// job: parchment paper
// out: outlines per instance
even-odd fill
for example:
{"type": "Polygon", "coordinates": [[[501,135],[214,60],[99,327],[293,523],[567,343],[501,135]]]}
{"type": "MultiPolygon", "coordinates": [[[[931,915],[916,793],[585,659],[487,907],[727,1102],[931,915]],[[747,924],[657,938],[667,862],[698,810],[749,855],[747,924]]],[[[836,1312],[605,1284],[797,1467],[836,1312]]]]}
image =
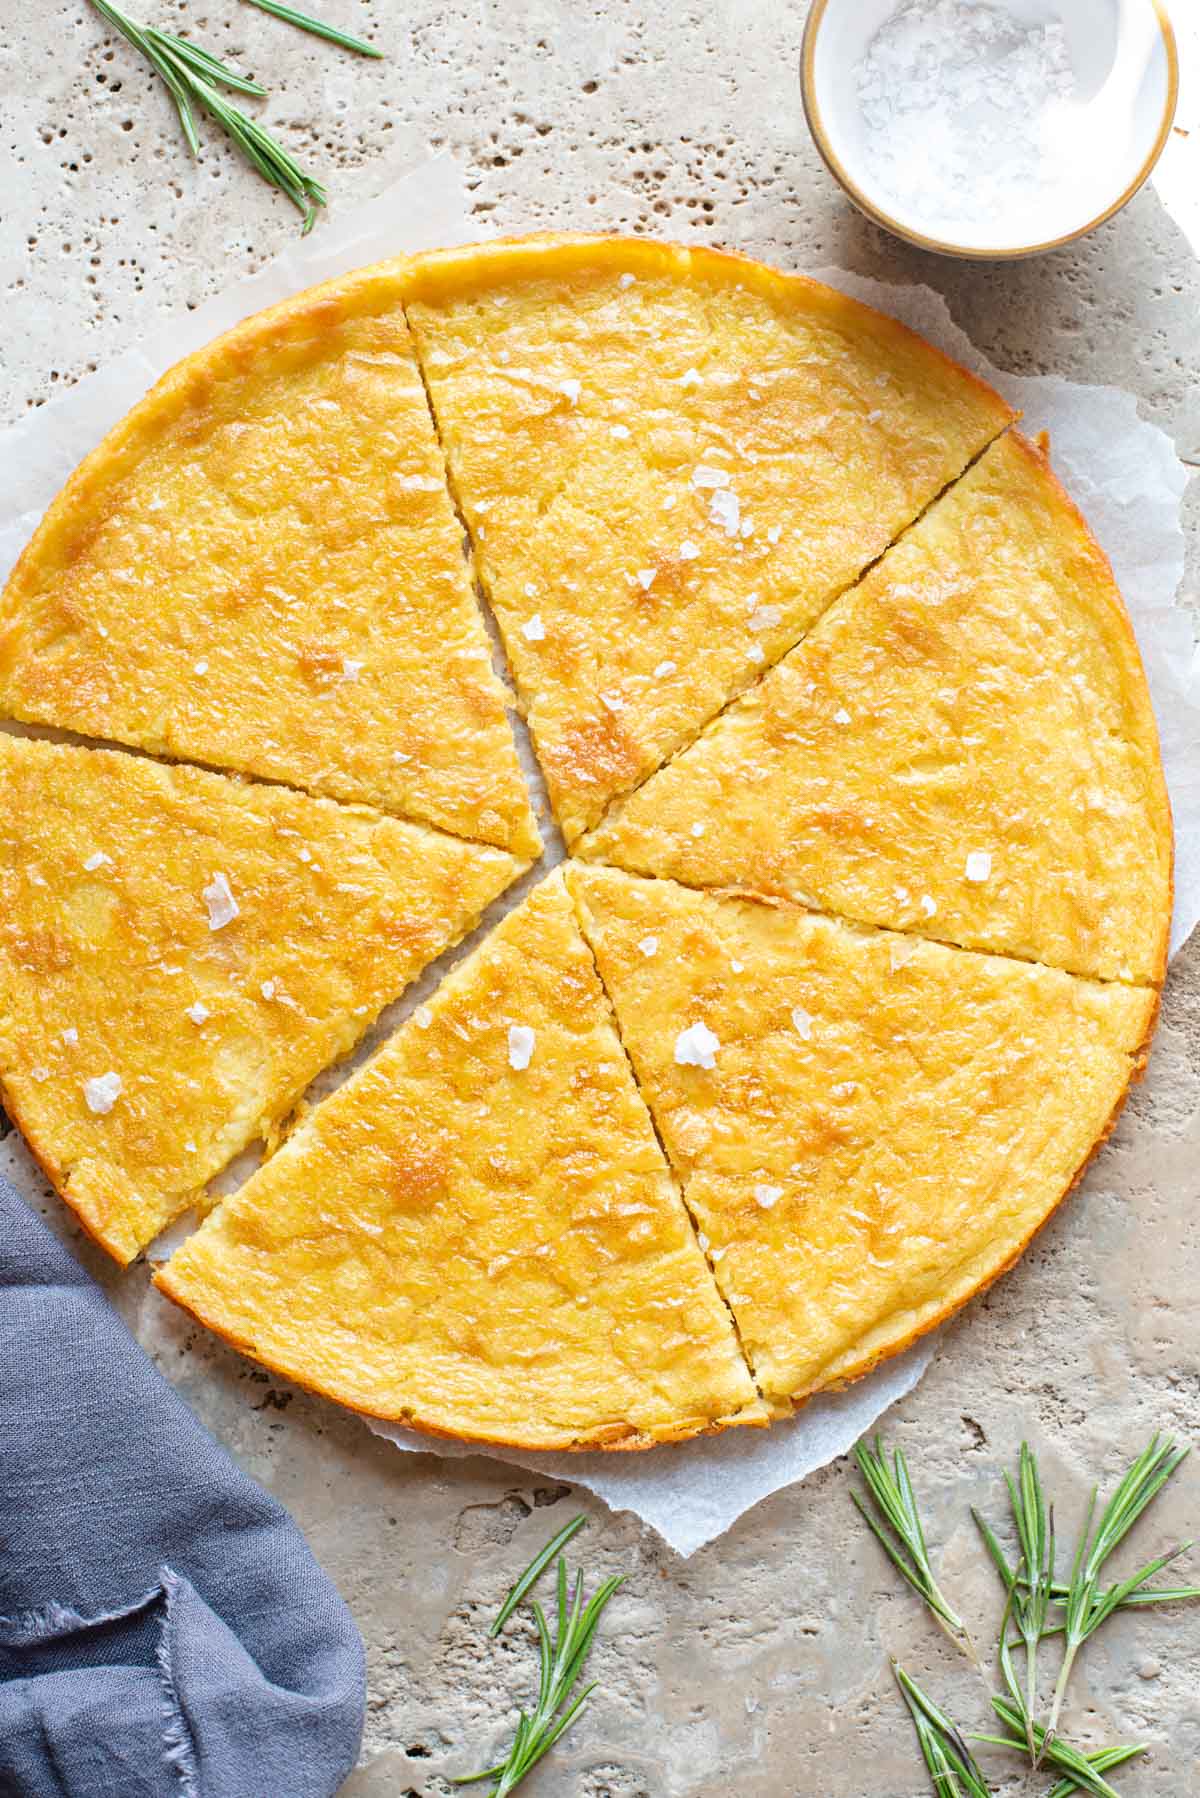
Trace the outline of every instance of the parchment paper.
{"type": "MultiPolygon", "coordinates": [[[[1145,659],[1156,708],[1176,823],[1178,864],[1173,949],[1183,942],[1200,916],[1200,668],[1190,620],[1174,603],[1185,555],[1178,508],[1187,477],[1164,433],[1139,419],[1132,396],[1117,390],[1003,375],[989,366],[952,322],[942,299],[927,288],[891,288],[838,271],[820,270],[819,276],[899,317],[990,380],[1025,413],[1028,430],[1050,429],[1054,462],[1113,560],[1145,659]]],[[[320,280],[402,251],[467,241],[474,233],[459,177],[450,159],[440,156],[363,206],[331,212],[312,234],[256,275],[149,334],[138,346],[0,435],[0,579],[16,558],[46,505],[77,463],[165,368],[242,317],[320,280]]],[[[847,1451],[880,1415],[917,1384],[935,1352],[932,1338],[844,1393],[814,1401],[795,1419],[766,1431],[742,1430],[645,1454],[528,1456],[505,1450],[495,1458],[593,1489],[612,1509],[633,1511],[684,1556],[721,1534],[749,1507],[847,1451]]],[[[486,1451],[375,1425],[403,1450],[464,1457],[486,1451]]],[[[6,1159],[32,1198],[43,1184],[24,1148],[6,1144],[6,1159]]],[[[381,1022],[385,1032],[429,990],[439,971],[436,965],[381,1022]]],[[[527,889],[527,881],[489,914],[489,925],[527,889]]],[[[346,1065],[318,1083],[321,1092],[345,1077],[346,1065]]]]}

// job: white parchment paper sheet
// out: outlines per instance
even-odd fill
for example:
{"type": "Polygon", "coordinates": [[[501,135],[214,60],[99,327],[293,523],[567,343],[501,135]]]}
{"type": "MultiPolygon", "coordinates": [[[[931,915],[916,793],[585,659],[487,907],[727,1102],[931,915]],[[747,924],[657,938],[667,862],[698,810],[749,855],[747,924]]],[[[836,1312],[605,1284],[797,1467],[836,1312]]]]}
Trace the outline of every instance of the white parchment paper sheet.
{"type": "MultiPolygon", "coordinates": [[[[1200,673],[1190,620],[1174,603],[1183,567],[1184,544],[1178,509],[1187,475],[1164,434],[1138,418],[1133,397],[1115,389],[1077,386],[1056,379],[1008,377],[989,367],[951,320],[943,301],[929,289],[889,287],[825,269],[821,277],[903,319],[992,382],[1025,412],[1028,430],[1050,429],[1055,463],[1112,558],[1135,625],[1153,691],[1176,822],[1179,861],[1173,948],[1184,940],[1200,916],[1200,673]]],[[[466,241],[474,234],[458,172],[444,156],[415,171],[363,206],[330,212],[312,234],[254,276],[153,331],[135,348],[0,435],[0,578],[6,574],[49,501],[78,462],[169,365],[251,312],[361,264],[411,250],[466,241]]],[[[934,1344],[925,1342],[845,1392],[815,1400],[795,1419],[766,1431],[741,1430],[645,1454],[531,1455],[504,1450],[496,1458],[594,1490],[612,1509],[633,1511],[684,1556],[721,1534],[750,1506],[846,1452],[887,1408],[912,1389],[930,1364],[934,1344]]],[[[405,1450],[459,1457],[488,1451],[381,1426],[375,1428],[405,1450]]],[[[13,1157],[33,1197],[41,1183],[28,1156],[13,1157]]]]}

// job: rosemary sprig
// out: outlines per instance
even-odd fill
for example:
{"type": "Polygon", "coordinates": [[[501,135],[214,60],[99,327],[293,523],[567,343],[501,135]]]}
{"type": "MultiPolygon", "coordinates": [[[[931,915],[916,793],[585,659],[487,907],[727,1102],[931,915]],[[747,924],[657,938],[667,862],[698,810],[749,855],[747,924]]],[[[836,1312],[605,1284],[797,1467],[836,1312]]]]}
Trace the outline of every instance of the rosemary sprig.
{"type": "Polygon", "coordinates": [[[586,1523],[586,1517],[581,1513],[573,1519],[549,1541],[534,1559],[510,1590],[489,1631],[491,1638],[498,1636],[509,1617],[546,1568],[586,1523]]]}
{"type": "Polygon", "coordinates": [[[973,1736],[973,1740],[1023,1752],[1028,1750],[1027,1733],[1031,1725],[1035,1744],[1032,1756],[1035,1766],[1044,1757],[1071,1782],[1066,1789],[1086,1791],[1098,1798],[1121,1798],[1103,1776],[1104,1767],[1118,1764],[1144,1752],[1146,1744],[1121,1745],[1092,1756],[1086,1755],[1056,1736],[1051,1738],[1044,1725],[1031,1721],[1020,1702],[994,1696],[991,1701],[993,1709],[1012,1734],[1004,1737],[981,1734],[973,1736]]]}
{"type": "Polygon", "coordinates": [[[1006,1588],[1007,1600],[999,1647],[1001,1669],[1014,1702],[1021,1708],[1027,1750],[1035,1768],[1040,1760],[1034,1723],[1037,1705],[1037,1652],[1044,1637],[1055,1632],[1048,1619],[1055,1578],[1055,1540],[1052,1508],[1046,1504],[1036,1459],[1026,1442],[1021,1443],[1017,1480],[1004,1473],[1020,1554],[1017,1564],[1011,1567],[993,1531],[976,1511],[971,1512],[1006,1588]],[[1025,1656],[1024,1690],[1019,1687],[1012,1664],[1008,1632],[1009,1618],[1016,1626],[1025,1656]]]}
{"type": "Polygon", "coordinates": [[[557,1554],[557,1626],[553,1639],[541,1604],[531,1601],[539,1640],[539,1697],[533,1713],[520,1712],[514,1740],[504,1761],[477,1773],[456,1779],[455,1784],[469,1784],[488,1779],[495,1781],[489,1798],[506,1798],[576,1720],[594,1687],[594,1682],[573,1696],[604,1610],[623,1582],[623,1575],[606,1579],[586,1603],[583,1596],[583,1574],[578,1572],[569,1597],[566,1565],[560,1551],[586,1521],[582,1516],[572,1520],[537,1555],[509,1593],[489,1633],[494,1636],[557,1554]]]}
{"type": "Polygon", "coordinates": [[[326,204],[326,192],[271,135],[218,91],[222,87],[261,97],[266,90],[237,73],[200,46],[153,27],[141,27],[116,7],[112,0],[90,0],[97,11],[141,53],[164,82],[173,99],[192,155],[199,155],[200,146],[195,120],[196,108],[206,111],[225,131],[239,151],[263,178],[284,193],[303,214],[303,232],[307,235],[315,222],[317,209],[326,204]]]}
{"type": "MultiPolygon", "coordinates": [[[[936,1798],[992,1798],[991,1790],[961,1731],[895,1661],[892,1667],[911,1715],[936,1798]]],[[[1039,1749],[1063,1775],[1047,1798],[1067,1798],[1080,1790],[1102,1798],[1120,1798],[1103,1777],[1103,1773],[1145,1752],[1144,1744],[1119,1745],[1084,1754],[1058,1739],[1051,1742],[1043,1726],[1035,1725],[1039,1749]]],[[[1025,1713],[1020,1703],[993,1698],[994,1709],[1013,1734],[1003,1737],[985,1734],[975,1734],[972,1740],[1025,1753],[1025,1713]]]]}
{"type": "MultiPolygon", "coordinates": [[[[1015,1565],[986,1521],[972,1510],[987,1552],[1004,1583],[1005,1605],[998,1640],[998,1661],[1006,1694],[991,1696],[992,1708],[1009,1733],[1003,1736],[978,1734],[969,1738],[1021,1753],[1035,1769],[1045,1760],[1058,1776],[1047,1798],[1067,1798],[1080,1791],[1098,1798],[1119,1798],[1105,1774],[1146,1751],[1144,1744],[1123,1744],[1084,1753],[1057,1734],[1058,1717],[1074,1659],[1083,1643],[1117,1610],[1200,1596],[1200,1587],[1153,1587],[1151,1580],[1185,1550],[1180,1547],[1158,1556],[1133,1573],[1101,1588],[1100,1578],[1107,1561],[1186,1457],[1188,1450],[1157,1434],[1124,1475],[1096,1524],[1096,1492],[1091,1495],[1084,1530],[1066,1583],[1056,1578],[1053,1510],[1046,1502],[1036,1458],[1023,1442],[1016,1479],[1005,1476],[1018,1548],[1015,1565]],[[1064,1636],[1063,1662],[1047,1722],[1037,1720],[1037,1652],[1044,1639],[1064,1636]],[[1012,1657],[1018,1648],[1026,1653],[1022,1673],[1012,1657]]],[[[943,1628],[957,1616],[934,1582],[908,1467],[899,1452],[890,1468],[879,1439],[855,1451],[883,1527],[855,1497],[860,1512],[905,1580],[920,1593],[943,1628]]],[[[937,1798],[988,1798],[987,1780],[971,1757],[964,1736],[898,1665],[893,1664],[937,1798]]]]}
{"type": "MultiPolygon", "coordinates": [[[[1102,1773],[1122,1764],[1144,1752],[1141,1745],[1124,1745],[1089,1752],[1084,1758],[1095,1773],[1102,1773]]],[[[1081,1788],[1075,1775],[1067,1774],[1050,1791],[1046,1798],[1069,1798],[1081,1788]]]]}
{"type": "Polygon", "coordinates": [[[880,1521],[873,1517],[857,1491],[850,1494],[862,1517],[902,1577],[919,1594],[951,1639],[975,1659],[967,1628],[940,1590],[933,1573],[913,1486],[903,1452],[897,1447],[890,1467],[878,1436],[873,1448],[862,1441],[855,1447],[855,1458],[880,1521]]]}
{"type": "Polygon", "coordinates": [[[962,1734],[952,1722],[916,1684],[898,1663],[893,1661],[893,1671],[911,1715],[923,1756],[938,1798],[992,1798],[992,1793],[962,1734]]]}
{"type": "Polygon", "coordinates": [[[250,4],[255,5],[263,11],[303,30],[363,56],[376,59],[383,58],[383,52],[373,45],[350,35],[327,23],[300,12],[275,0],[249,0],[250,4]]]}
{"type": "MultiPolygon", "coordinates": [[[[1053,1736],[1076,1656],[1083,1643],[1118,1609],[1129,1603],[1163,1602],[1167,1593],[1148,1587],[1147,1582],[1186,1551],[1190,1542],[1152,1560],[1132,1575],[1100,1590],[1099,1577],[1108,1559],[1186,1458],[1189,1450],[1157,1435],[1130,1466],[1104,1509],[1094,1534],[1092,1528],[1097,1500],[1097,1488],[1092,1489],[1085,1522],[1074,1559],[1070,1581],[1062,1596],[1064,1608],[1064,1652],[1047,1726],[1048,1734],[1053,1736]]],[[[1200,1597],[1200,1589],[1176,1589],[1177,1596],[1200,1597]]]]}

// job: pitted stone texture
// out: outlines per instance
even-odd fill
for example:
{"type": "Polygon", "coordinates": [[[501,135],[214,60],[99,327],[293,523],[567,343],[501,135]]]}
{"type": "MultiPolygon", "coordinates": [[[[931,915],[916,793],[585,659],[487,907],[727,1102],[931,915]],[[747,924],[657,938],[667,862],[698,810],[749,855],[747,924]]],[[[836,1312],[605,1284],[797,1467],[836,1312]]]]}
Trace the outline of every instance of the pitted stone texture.
{"type": "MultiPolygon", "coordinates": [[[[897,1582],[850,1509],[844,1463],[762,1504],[720,1542],[682,1564],[628,1518],[494,1461],[401,1455],[346,1416],[243,1363],[72,1233],[56,1200],[44,1207],[208,1425],[292,1509],[352,1605],[368,1644],[371,1690],[363,1768],[345,1785],[346,1798],[449,1798],[448,1775],[473,1769],[505,1743],[536,1667],[526,1623],[494,1645],[485,1628],[508,1583],[551,1532],[580,1508],[592,1519],[577,1549],[591,1577],[628,1571],[594,1658],[602,1684],[573,1733],[521,1790],[535,1798],[766,1798],[817,1792],[824,1798],[915,1798],[929,1789],[886,1664],[896,1653],[967,1727],[987,1727],[983,1688],[897,1582]]],[[[1128,386],[1190,459],[1200,460],[1200,269],[1150,190],[1085,243],[1029,263],[989,267],[940,260],[897,244],[849,210],[815,156],[800,115],[796,70],[805,7],[762,0],[699,0],[648,7],[631,0],[440,0],[324,0],[323,14],[390,48],[382,65],[343,56],[232,0],[128,0],[139,16],[189,28],[263,76],[273,92],[262,116],[328,180],[334,205],[370,197],[433,145],[458,157],[481,225],[515,232],[547,226],[644,230],[728,245],[793,268],[840,264],[892,281],[929,281],[981,348],[1002,366],[1128,386]]],[[[1157,1426],[1200,1436],[1200,946],[1176,961],[1149,1075],[1088,1179],[1015,1270],[947,1332],[933,1370],[885,1425],[913,1458],[946,1579],[986,1643],[1000,1611],[967,1517],[972,1502],[1001,1515],[998,1475],[1026,1433],[1039,1447],[1069,1535],[1094,1468],[1111,1476],[1157,1426]]],[[[81,0],[44,0],[0,46],[8,183],[0,224],[0,285],[8,303],[0,414],[8,420],[125,347],[136,333],[258,267],[289,241],[297,221],[205,126],[205,160],[189,162],[165,96],[81,0]]],[[[1200,1614],[1119,1617],[1084,1655],[1069,1720],[1085,1741],[1147,1738],[1154,1753],[1117,1776],[1127,1798],[1200,1788],[1200,1614]]],[[[1200,1529],[1200,1466],[1186,1468],[1136,1541],[1147,1553],[1200,1529]]],[[[1192,592],[1200,579],[1200,498],[1188,496],[1192,592]]],[[[1033,1798],[1048,1782],[1002,1782],[999,1756],[990,1759],[1003,1798],[1033,1798]]],[[[24,1155],[12,1137],[0,1145],[0,1165],[24,1155]]]]}

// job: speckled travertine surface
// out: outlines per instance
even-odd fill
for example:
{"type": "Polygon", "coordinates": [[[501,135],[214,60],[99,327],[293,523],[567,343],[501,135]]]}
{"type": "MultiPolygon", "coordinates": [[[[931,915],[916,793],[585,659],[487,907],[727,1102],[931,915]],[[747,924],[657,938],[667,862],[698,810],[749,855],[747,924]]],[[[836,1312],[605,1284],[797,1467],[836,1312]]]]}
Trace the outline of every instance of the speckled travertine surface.
{"type": "MultiPolygon", "coordinates": [[[[363,1762],[345,1798],[439,1798],[506,1733],[534,1675],[528,1637],[485,1643],[486,1620],[513,1573],[577,1505],[594,1519],[583,1543],[590,1570],[629,1572],[594,1658],[601,1687],[567,1745],[523,1788],[533,1798],[915,1797],[927,1789],[886,1668],[896,1653],[969,1725],[984,1726],[982,1691],[895,1582],[853,1518],[844,1464],[762,1504],[721,1541],[682,1564],[628,1518],[493,1461],[401,1456],[354,1420],[255,1371],[73,1236],[78,1251],[209,1426],[292,1509],[354,1608],[367,1642],[372,1687],[363,1762]]],[[[142,16],[193,25],[271,83],[267,119],[328,175],[334,201],[368,198],[435,145],[459,159],[481,226],[639,229],[729,245],[793,268],[837,263],[885,279],[930,282],[983,350],[1004,367],[1126,385],[1190,460],[1200,461],[1200,268],[1151,191],[1083,245],[1025,264],[981,268],[938,261],[890,241],[848,209],[819,165],[801,122],[795,70],[805,7],[755,0],[635,3],[325,0],[325,14],[389,44],[389,62],[366,65],[292,33],[234,0],[138,0],[142,16]]],[[[1200,1437],[1200,1171],[1200,947],[1175,961],[1149,1075],[1089,1178],[1013,1273],[948,1332],[931,1373],[886,1425],[915,1459],[946,1578],[983,1634],[996,1619],[995,1590],[980,1566],[966,1507],[996,1503],[996,1463],[1010,1460],[1023,1432],[1039,1443],[1064,1530],[1079,1514],[1090,1469],[1112,1470],[1158,1425],[1200,1437]]],[[[258,266],[290,240],[295,216],[214,144],[197,168],[182,154],[167,103],[123,46],[109,46],[85,0],[45,0],[0,35],[5,203],[0,212],[0,279],[4,292],[0,417],[9,420],[126,347],[136,333],[258,266]]],[[[1118,1778],[1130,1798],[1200,1786],[1200,1613],[1112,1623],[1080,1667],[1070,1721],[1084,1740],[1146,1738],[1153,1755],[1118,1778]]],[[[1200,1528],[1200,1463],[1183,1473],[1144,1536],[1147,1552],[1200,1528]]],[[[1195,593],[1200,500],[1188,499],[1195,593]]],[[[1043,1790],[1046,1782],[1000,1784],[1007,1798],[1043,1790]]],[[[68,1236],[61,1206],[44,1208],[68,1236]]]]}

